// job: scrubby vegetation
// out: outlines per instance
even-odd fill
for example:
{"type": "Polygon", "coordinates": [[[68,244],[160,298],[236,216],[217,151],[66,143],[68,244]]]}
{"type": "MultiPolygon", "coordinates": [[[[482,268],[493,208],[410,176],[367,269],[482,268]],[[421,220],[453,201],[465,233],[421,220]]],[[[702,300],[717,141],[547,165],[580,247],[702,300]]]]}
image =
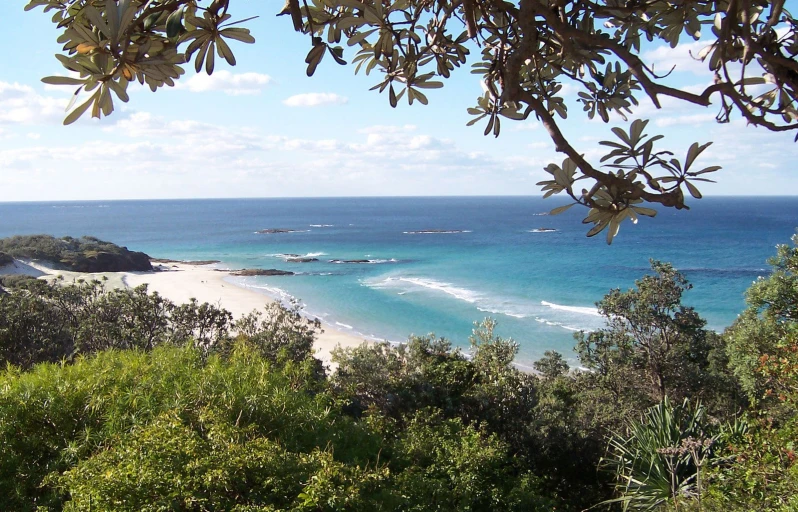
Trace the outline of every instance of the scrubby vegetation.
{"type": "MultiPolygon", "coordinates": [[[[82,272],[148,271],[152,269],[149,256],[141,252],[130,251],[126,248],[88,236],[79,238],[67,237],[58,238],[48,235],[32,235],[28,236],[14,236],[0,240],[0,250],[13,258],[37,260],[56,265],[61,269],[82,272]]],[[[2,256],[0,256],[0,266],[2,266],[2,256]]]]}
{"type": "Polygon", "coordinates": [[[658,263],[628,291],[612,290],[598,305],[607,322],[603,329],[577,336],[576,352],[583,370],[571,370],[562,355],[550,351],[536,364],[537,376],[521,372],[512,365],[518,345],[495,335],[491,319],[475,326],[468,355],[436,336],[414,337],[403,345],[373,344],[334,351],[337,369],[328,375],[313,356],[312,343],[320,325],[304,318],[296,307],[273,306],[233,322],[227,311],[205,304],[174,305],[146,289],[105,290],[101,282],[27,283],[0,297],[0,361],[8,366],[0,376],[0,510],[473,510],[725,510],[797,510],[798,472],[794,454],[798,425],[798,248],[780,245],[771,275],[756,282],[748,292],[749,307],[723,335],[708,331],[698,312],[680,303],[689,283],[670,265],[658,263]]]}

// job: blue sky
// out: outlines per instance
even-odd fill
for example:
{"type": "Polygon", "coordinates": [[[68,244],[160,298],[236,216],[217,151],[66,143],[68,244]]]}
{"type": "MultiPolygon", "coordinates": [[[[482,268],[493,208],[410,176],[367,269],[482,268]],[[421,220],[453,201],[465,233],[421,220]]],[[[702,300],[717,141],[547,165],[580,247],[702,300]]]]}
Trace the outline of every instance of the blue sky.
{"type": "MultiPolygon", "coordinates": [[[[308,39],[293,32],[289,18],[275,18],[278,2],[233,2],[234,17],[261,16],[247,24],[258,41],[254,45],[234,44],[239,65],[231,69],[219,59],[213,76],[195,75],[189,65],[177,88],[152,93],[142,88],[132,91],[130,104],[117,103],[117,111],[109,119],[86,119],[66,128],[61,123],[71,87],[44,86],[40,77],[66,73],[55,58],[57,30],[40,10],[23,13],[24,0],[6,0],[5,27],[14,27],[0,32],[0,45],[6,49],[0,71],[0,201],[166,198],[414,195],[540,195],[535,183],[549,176],[541,170],[547,163],[561,160],[545,132],[533,119],[524,123],[505,121],[500,138],[482,136],[482,126],[466,127],[467,110],[481,93],[479,80],[468,67],[458,70],[442,89],[429,91],[430,104],[390,108],[386,96],[367,90],[378,81],[375,76],[354,75],[354,68],[325,60],[311,79],[304,74],[308,39]]],[[[644,100],[636,113],[651,120],[648,132],[664,133],[667,148],[683,156],[692,141],[716,141],[700,162],[725,168],[714,175],[720,183],[703,187],[705,195],[757,194],[782,195],[798,192],[798,175],[793,168],[798,149],[791,136],[748,127],[739,119],[725,126],[714,123],[715,110],[667,102],[660,112],[644,100]]],[[[712,80],[704,66],[689,56],[705,45],[687,40],[677,48],[649,47],[643,57],[661,70],[676,66],[670,84],[696,90],[712,80]]],[[[618,118],[610,125],[588,120],[574,100],[577,88],[569,86],[569,118],[562,128],[577,148],[597,163],[602,150],[597,141],[610,138],[610,126],[626,124],[618,118]]]]}

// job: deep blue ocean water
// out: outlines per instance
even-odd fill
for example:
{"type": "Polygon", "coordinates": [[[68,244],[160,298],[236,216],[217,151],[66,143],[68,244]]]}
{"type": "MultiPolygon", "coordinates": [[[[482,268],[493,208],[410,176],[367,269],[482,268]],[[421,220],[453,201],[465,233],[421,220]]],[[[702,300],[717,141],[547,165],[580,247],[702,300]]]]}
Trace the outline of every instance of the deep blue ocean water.
{"type": "Polygon", "coordinates": [[[572,356],[574,330],[598,328],[602,323],[593,306],[610,288],[628,288],[649,269],[649,258],[672,262],[695,285],[685,298],[718,331],[729,325],[744,306],[744,291],[757,277],[770,271],[766,261],[778,243],[789,243],[798,225],[798,197],[772,198],[711,198],[695,201],[691,212],[662,209],[656,219],[642,218],[638,225],[625,223],[612,246],[606,246],[603,234],[589,240],[581,220],[587,211],[576,207],[557,217],[544,214],[561,203],[529,197],[451,197],[443,198],[331,198],[138,201],[40,203],[0,203],[0,238],[16,234],[93,235],[155,256],[179,259],[219,259],[226,268],[276,268],[296,271],[298,276],[238,278],[235,282],[284,299],[291,296],[301,299],[309,313],[338,328],[372,338],[399,341],[411,334],[435,333],[451,339],[457,345],[465,347],[474,322],[489,315],[499,321],[499,334],[520,342],[519,362],[528,364],[550,348],[572,356]],[[319,258],[318,262],[290,263],[283,260],[287,253],[319,258]],[[459,229],[460,233],[411,234],[406,231],[459,229]],[[291,229],[292,233],[256,234],[257,229],[291,229]],[[372,263],[331,263],[335,260],[366,259],[372,263]],[[541,228],[552,228],[554,232],[535,232],[541,228]]]}

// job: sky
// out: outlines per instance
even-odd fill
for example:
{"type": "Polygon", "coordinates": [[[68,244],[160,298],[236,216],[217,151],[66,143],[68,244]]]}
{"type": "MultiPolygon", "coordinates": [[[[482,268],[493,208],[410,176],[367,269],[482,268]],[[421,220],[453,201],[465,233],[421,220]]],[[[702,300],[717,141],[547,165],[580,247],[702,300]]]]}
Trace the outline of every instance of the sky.
{"type": "MultiPolygon", "coordinates": [[[[102,120],[84,119],[63,127],[64,109],[73,88],[45,85],[40,78],[67,73],[53,55],[59,51],[58,31],[41,9],[24,13],[25,0],[6,0],[3,18],[7,29],[0,32],[0,47],[5,49],[0,75],[0,201],[27,201],[247,197],[507,195],[541,195],[536,182],[550,178],[542,169],[550,162],[562,162],[546,133],[533,118],[525,122],[504,121],[500,138],[482,136],[484,125],[465,126],[471,118],[466,111],[482,92],[478,76],[470,74],[470,62],[446,81],[445,88],[427,91],[430,105],[389,107],[387,95],[368,90],[379,81],[376,76],[355,75],[353,66],[339,66],[326,57],[312,78],[306,77],[304,60],[310,41],[292,30],[290,19],[274,17],[282,2],[232,2],[231,13],[237,18],[260,17],[245,24],[257,40],[256,44],[231,43],[239,64],[231,68],[219,58],[213,76],[195,75],[191,65],[175,88],[156,92],[131,86],[129,103],[116,102],[115,114],[102,120]]],[[[698,163],[724,166],[715,176],[719,183],[703,186],[704,195],[781,195],[798,193],[798,173],[793,169],[798,149],[791,136],[746,126],[740,119],[721,126],[714,121],[716,107],[703,108],[665,100],[660,111],[644,99],[634,115],[651,120],[647,132],[665,134],[664,146],[683,158],[691,142],[715,141],[698,163]]],[[[675,66],[669,84],[698,91],[712,81],[706,66],[690,57],[706,44],[686,39],[675,49],[653,46],[644,49],[644,59],[660,70],[675,66]]],[[[610,127],[628,124],[616,117],[609,125],[587,118],[575,100],[577,88],[568,84],[569,118],[561,127],[574,146],[596,164],[603,151],[598,141],[612,138],[610,127]]]]}

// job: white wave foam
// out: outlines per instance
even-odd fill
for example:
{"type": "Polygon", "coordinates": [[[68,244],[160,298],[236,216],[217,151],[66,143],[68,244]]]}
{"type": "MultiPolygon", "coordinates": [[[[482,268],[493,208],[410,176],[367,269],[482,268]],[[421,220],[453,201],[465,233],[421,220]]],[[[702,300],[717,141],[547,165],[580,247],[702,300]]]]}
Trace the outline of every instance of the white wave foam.
{"type": "Polygon", "coordinates": [[[267,256],[278,258],[285,260],[290,259],[309,258],[313,258],[326,255],[329,253],[321,252],[311,252],[304,254],[294,254],[278,253],[268,254],[267,256]]]}
{"type": "Polygon", "coordinates": [[[420,287],[441,292],[467,302],[474,303],[481,297],[479,293],[468,289],[455,286],[451,284],[430,279],[411,277],[390,277],[381,282],[387,287],[394,283],[408,283],[420,287]]]}
{"type": "Polygon", "coordinates": [[[552,309],[572,312],[575,313],[600,317],[601,315],[597,309],[591,307],[569,306],[561,305],[545,301],[541,301],[541,304],[548,307],[552,309]]]}
{"type": "Polygon", "coordinates": [[[334,225],[330,224],[310,224],[309,227],[321,228],[328,227],[334,227],[334,225]]]}
{"type": "Polygon", "coordinates": [[[335,325],[351,330],[354,328],[350,325],[336,321],[335,324],[335,325]]]}
{"type": "Polygon", "coordinates": [[[235,280],[231,280],[232,283],[240,287],[263,292],[277,300],[284,305],[291,303],[295,298],[291,294],[280,288],[273,286],[269,286],[259,283],[253,282],[247,278],[239,278],[235,280]]]}
{"type": "Polygon", "coordinates": [[[424,277],[394,275],[360,282],[364,286],[376,289],[394,289],[398,296],[425,289],[427,292],[443,294],[473,305],[478,311],[522,320],[529,318],[546,325],[574,332],[581,331],[591,331],[599,327],[601,316],[595,308],[563,305],[545,301],[536,302],[519,297],[500,296],[462,287],[450,282],[446,282],[424,277]]]}

